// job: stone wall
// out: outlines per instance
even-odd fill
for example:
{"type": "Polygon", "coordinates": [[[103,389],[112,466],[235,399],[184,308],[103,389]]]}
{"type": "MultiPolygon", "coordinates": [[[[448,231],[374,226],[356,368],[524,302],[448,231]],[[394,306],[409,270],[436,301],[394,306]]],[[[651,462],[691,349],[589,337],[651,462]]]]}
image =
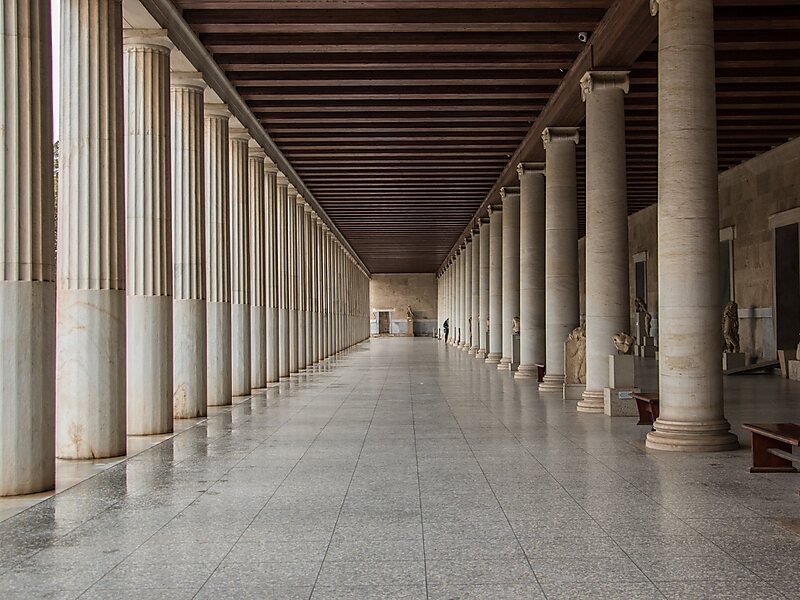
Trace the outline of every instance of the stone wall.
{"type": "MultiPolygon", "coordinates": [[[[392,333],[400,334],[405,333],[406,307],[410,306],[414,314],[414,327],[415,335],[427,336],[432,335],[437,326],[438,296],[438,285],[435,273],[404,273],[400,274],[373,274],[370,283],[370,301],[371,311],[380,310],[392,310],[391,323],[392,333]]],[[[377,333],[377,315],[371,313],[371,332],[377,333]]]]}
{"type": "MultiPolygon", "coordinates": [[[[772,308],[773,304],[773,234],[768,222],[771,216],[800,206],[800,137],[725,172],[719,176],[720,212],[720,229],[733,228],[734,295],[739,307],[741,345],[750,362],[766,358],[774,358],[776,354],[772,308]]],[[[629,216],[630,278],[630,298],[635,296],[634,255],[647,253],[646,301],[657,325],[658,307],[658,247],[657,204],[629,216]]],[[[582,281],[581,294],[585,290],[582,281]]]]}

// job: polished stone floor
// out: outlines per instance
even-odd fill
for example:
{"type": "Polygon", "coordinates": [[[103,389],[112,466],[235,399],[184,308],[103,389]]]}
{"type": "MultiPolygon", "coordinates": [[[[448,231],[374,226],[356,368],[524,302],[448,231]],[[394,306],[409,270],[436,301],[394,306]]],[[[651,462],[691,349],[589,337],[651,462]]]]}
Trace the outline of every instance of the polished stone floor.
{"type": "MultiPolygon", "coordinates": [[[[714,455],[677,455],[645,451],[642,442],[647,430],[632,419],[579,414],[557,397],[538,397],[533,383],[517,382],[457,350],[426,339],[395,339],[369,341],[321,368],[213,413],[207,420],[0,523],[0,598],[348,598],[516,598],[800,598],[800,475],[749,475],[749,448],[714,455]]],[[[727,378],[728,415],[736,431],[743,420],[800,420],[800,384],[765,375],[727,378]]]]}

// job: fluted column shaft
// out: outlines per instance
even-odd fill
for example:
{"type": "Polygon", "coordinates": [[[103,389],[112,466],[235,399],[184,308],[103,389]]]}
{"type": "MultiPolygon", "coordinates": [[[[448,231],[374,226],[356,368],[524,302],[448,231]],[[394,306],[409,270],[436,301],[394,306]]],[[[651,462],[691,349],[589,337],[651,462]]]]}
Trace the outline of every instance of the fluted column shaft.
{"type": "Polygon", "coordinates": [[[266,221],[266,262],[265,273],[267,284],[267,323],[266,327],[267,345],[267,383],[273,383],[279,381],[280,375],[280,365],[279,354],[280,350],[279,327],[279,298],[280,294],[279,285],[278,246],[278,204],[277,167],[268,159],[265,163],[265,199],[267,208],[266,221]]]}
{"type": "Polygon", "coordinates": [[[297,353],[298,371],[304,370],[306,366],[306,340],[305,336],[306,316],[305,297],[306,291],[305,278],[305,203],[302,197],[298,195],[295,210],[296,273],[297,297],[297,353]]]}
{"type": "Polygon", "coordinates": [[[519,294],[520,282],[520,203],[519,188],[502,188],[501,193],[503,202],[502,279],[503,286],[502,301],[502,329],[503,333],[502,348],[503,356],[498,366],[499,370],[510,370],[512,366],[514,345],[513,319],[519,316],[520,300],[519,294]]]}
{"type": "Polygon", "coordinates": [[[480,302],[480,247],[481,241],[479,228],[473,228],[472,233],[471,278],[471,346],[469,349],[469,355],[476,355],[479,349],[479,337],[480,333],[479,322],[480,318],[479,314],[480,302]]]}
{"type": "Polygon", "coordinates": [[[489,318],[489,292],[490,270],[489,266],[490,260],[490,220],[487,216],[480,219],[480,235],[479,282],[479,333],[478,350],[475,357],[484,361],[488,354],[488,349],[486,340],[488,331],[487,322],[489,318]]]}
{"type": "Polygon", "coordinates": [[[306,204],[304,214],[304,250],[302,258],[305,264],[305,315],[306,319],[305,334],[306,356],[306,367],[312,366],[316,361],[314,332],[314,238],[313,213],[310,207],[306,204]]]}
{"type": "Polygon", "coordinates": [[[267,292],[266,255],[266,220],[265,175],[264,166],[266,155],[262,148],[255,141],[251,139],[249,150],[248,175],[250,232],[249,241],[251,307],[250,321],[251,341],[251,388],[262,388],[266,386],[267,380],[267,292]]]}
{"type": "Polygon", "coordinates": [[[317,363],[325,359],[324,347],[324,334],[323,330],[324,316],[324,266],[323,257],[324,233],[322,221],[318,217],[315,221],[315,226],[316,248],[315,252],[316,264],[316,278],[317,282],[316,287],[316,339],[317,363]]]}
{"type": "Polygon", "coordinates": [[[538,365],[545,364],[545,192],[544,163],[523,163],[518,166],[520,185],[520,366],[514,378],[538,378],[538,365]]]}
{"type": "Polygon", "coordinates": [[[122,16],[120,0],[62,0],[61,6],[61,126],[58,219],[58,285],[56,370],[57,392],[57,456],[64,458],[85,459],[118,456],[126,453],[126,366],[124,204],[124,157],[122,47],[122,16]]]}
{"type": "Polygon", "coordinates": [[[298,318],[297,295],[297,238],[296,215],[297,191],[292,185],[288,189],[286,212],[287,216],[286,226],[287,238],[287,261],[288,319],[289,353],[288,357],[290,374],[298,374],[298,318]]]}
{"type": "Polygon", "coordinates": [[[204,108],[205,118],[205,212],[206,287],[207,307],[207,388],[209,406],[229,405],[232,401],[231,342],[231,291],[229,185],[229,124],[230,114],[225,105],[207,103],[204,108]]]}
{"type": "Polygon", "coordinates": [[[490,337],[488,353],[486,359],[486,364],[499,364],[502,357],[502,339],[503,325],[502,321],[503,283],[502,258],[503,246],[503,215],[501,206],[491,206],[490,212],[489,301],[489,333],[490,337]]]}
{"type": "Polygon", "coordinates": [[[586,72],[581,82],[582,94],[586,107],[586,369],[586,389],[577,407],[578,411],[602,413],[604,409],[603,389],[609,386],[608,356],[616,352],[611,337],[620,332],[629,332],[630,314],[628,262],[628,238],[624,98],[629,86],[628,72],[586,72]]]}
{"type": "Polygon", "coordinates": [[[205,235],[205,178],[203,137],[204,83],[199,73],[173,74],[171,78],[171,147],[173,290],[173,414],[175,418],[194,418],[207,416],[207,339],[205,235]]]}
{"type": "Polygon", "coordinates": [[[659,370],[660,415],[647,439],[647,446],[654,449],[680,451],[715,451],[735,448],[738,442],[725,420],[720,359],[720,300],[719,223],[713,2],[709,0],[661,0],[657,3],[659,24],[659,145],[658,260],[659,296],[659,370]]]}
{"type": "Polygon", "coordinates": [[[576,163],[577,128],[551,128],[545,130],[543,137],[546,151],[546,189],[545,240],[546,247],[545,270],[546,334],[546,373],[539,391],[562,392],[565,377],[564,358],[564,344],[569,334],[579,323],[579,295],[577,230],[576,163]]]}
{"type": "Polygon", "coordinates": [[[5,101],[0,106],[0,281],[0,338],[2,345],[0,356],[0,496],[28,494],[53,489],[55,481],[55,292],[54,188],[53,178],[50,4],[49,0],[6,0],[0,4],[3,42],[0,46],[0,89],[5,90],[5,101]]]}
{"type": "Polygon", "coordinates": [[[278,258],[279,316],[279,376],[282,378],[290,376],[289,317],[289,260],[288,245],[289,241],[288,230],[288,179],[281,173],[277,174],[277,186],[278,194],[277,198],[278,226],[277,238],[278,258]]]}
{"type": "Polygon", "coordinates": [[[170,43],[164,31],[125,30],[124,36],[123,65],[125,103],[125,157],[127,296],[126,311],[127,333],[127,430],[130,435],[151,435],[171,432],[173,428],[172,244],[170,106],[170,43]]]}
{"type": "Polygon", "coordinates": [[[230,161],[229,165],[231,258],[231,310],[232,392],[233,396],[243,396],[251,393],[251,357],[250,244],[249,240],[250,226],[250,209],[248,197],[248,146],[250,138],[246,129],[236,128],[230,130],[230,161]]]}

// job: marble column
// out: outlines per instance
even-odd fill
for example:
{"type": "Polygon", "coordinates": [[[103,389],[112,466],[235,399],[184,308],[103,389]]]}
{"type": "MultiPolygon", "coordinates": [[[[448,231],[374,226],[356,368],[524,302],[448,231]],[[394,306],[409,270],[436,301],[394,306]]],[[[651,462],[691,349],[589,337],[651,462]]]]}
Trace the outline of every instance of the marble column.
{"type": "Polygon", "coordinates": [[[297,296],[297,235],[296,218],[297,190],[290,184],[288,189],[286,213],[287,217],[286,223],[287,237],[287,269],[288,331],[289,353],[288,358],[290,375],[298,374],[298,319],[297,296]]]}
{"type": "Polygon", "coordinates": [[[233,396],[245,396],[251,394],[251,354],[250,249],[249,232],[250,209],[248,197],[248,160],[250,135],[245,128],[235,127],[230,130],[230,156],[229,161],[230,213],[231,277],[231,310],[232,392],[233,396]]]}
{"type": "Polygon", "coordinates": [[[61,0],[61,115],[58,220],[58,279],[56,373],[57,407],[56,445],[57,457],[74,459],[96,459],[126,454],[126,340],[124,155],[122,47],[122,13],[120,0],[61,0]]]}
{"type": "Polygon", "coordinates": [[[7,0],[0,4],[0,15],[3,25],[3,43],[0,47],[0,88],[15,92],[15,101],[0,104],[0,163],[3,167],[0,185],[0,329],[2,348],[0,355],[0,496],[30,494],[53,489],[55,485],[55,278],[54,195],[52,137],[53,132],[51,74],[50,0],[7,0]]]}
{"type": "Polygon", "coordinates": [[[480,318],[479,314],[480,300],[480,256],[481,252],[480,247],[481,241],[479,228],[475,227],[472,231],[471,282],[471,346],[469,350],[469,354],[475,356],[479,350],[479,341],[480,331],[479,324],[480,318]]]}
{"type": "Polygon", "coordinates": [[[203,137],[204,97],[205,84],[199,72],[171,74],[171,146],[173,293],[173,418],[194,418],[207,416],[207,342],[205,222],[205,179],[203,137]]]}
{"type": "Polygon", "coordinates": [[[266,268],[267,292],[267,324],[266,328],[267,358],[267,383],[278,382],[280,377],[279,351],[280,347],[279,330],[279,318],[278,245],[278,203],[277,168],[271,160],[267,159],[265,163],[265,196],[267,209],[266,220],[266,268]]]}
{"type": "Polygon", "coordinates": [[[511,370],[513,359],[514,343],[513,320],[519,316],[520,300],[520,190],[516,187],[505,187],[500,190],[503,204],[502,261],[502,350],[503,356],[498,366],[498,370],[511,370]]]}
{"type": "Polygon", "coordinates": [[[255,140],[250,140],[248,165],[249,243],[251,308],[250,319],[251,343],[251,388],[266,388],[267,378],[267,306],[266,241],[265,165],[266,153],[255,140]]]}
{"type": "Polygon", "coordinates": [[[604,411],[604,388],[609,387],[609,367],[608,356],[616,352],[611,337],[620,332],[630,333],[630,321],[626,168],[624,99],[629,87],[628,71],[589,71],[581,79],[581,94],[586,106],[586,388],[577,406],[577,411],[600,413],[604,411]]]}
{"type": "Polygon", "coordinates": [[[322,362],[325,358],[324,331],[324,264],[323,260],[324,240],[324,226],[322,221],[319,217],[315,215],[315,226],[316,248],[315,254],[316,286],[316,340],[317,362],[322,362]]]}
{"type": "Polygon", "coordinates": [[[125,30],[123,51],[125,147],[125,164],[127,292],[126,312],[127,334],[127,431],[129,435],[147,435],[169,433],[173,428],[173,397],[172,264],[170,98],[170,54],[172,46],[163,30],[125,30]]]}
{"type": "Polygon", "coordinates": [[[306,312],[305,297],[306,293],[305,276],[305,210],[306,204],[302,196],[298,195],[295,210],[295,231],[296,253],[295,258],[296,262],[297,300],[297,351],[298,371],[303,371],[306,366],[306,312]]]}
{"type": "Polygon", "coordinates": [[[317,242],[318,216],[311,210],[308,215],[308,221],[307,238],[309,262],[309,307],[310,323],[308,327],[308,350],[309,365],[317,364],[319,358],[318,319],[318,299],[319,295],[318,282],[318,260],[317,256],[318,248],[317,242]]]}
{"type": "Polygon", "coordinates": [[[478,350],[476,353],[476,359],[485,360],[488,354],[487,341],[486,343],[488,331],[487,322],[489,318],[489,289],[490,271],[489,267],[490,249],[490,219],[482,216],[479,220],[480,253],[479,264],[479,314],[478,325],[479,331],[478,350]]]}
{"type": "Polygon", "coordinates": [[[579,294],[576,180],[576,146],[579,140],[577,128],[550,127],[544,130],[543,137],[546,154],[545,262],[546,374],[538,389],[543,392],[562,392],[565,377],[564,360],[564,344],[569,334],[579,323],[579,294]]]}
{"type": "Polygon", "coordinates": [[[279,374],[281,378],[289,377],[290,373],[289,350],[289,291],[288,216],[288,180],[280,171],[277,175],[277,224],[278,228],[277,237],[278,261],[279,313],[279,326],[278,330],[279,346],[279,374]]]}
{"type": "Polygon", "coordinates": [[[457,347],[461,347],[463,333],[462,329],[463,293],[463,256],[464,248],[462,242],[457,252],[454,268],[454,275],[455,305],[454,310],[456,322],[455,338],[453,346],[457,347]]]}
{"type": "Polygon", "coordinates": [[[205,123],[205,226],[207,321],[207,402],[209,406],[219,406],[230,405],[232,401],[231,344],[231,297],[229,183],[229,121],[231,116],[226,105],[217,103],[206,103],[204,107],[205,123]]]}
{"type": "Polygon", "coordinates": [[[520,379],[538,378],[538,365],[545,365],[545,172],[545,163],[522,163],[517,167],[520,181],[520,366],[514,377],[520,379]]]}
{"type": "Polygon", "coordinates": [[[711,0],[661,0],[652,7],[658,8],[659,30],[659,145],[658,260],[659,298],[659,372],[660,414],[647,438],[647,448],[675,451],[718,451],[734,449],[739,445],[725,418],[720,357],[720,296],[719,225],[713,4],[711,0]]]}
{"type": "Polygon", "coordinates": [[[304,215],[304,250],[302,258],[305,263],[305,315],[306,319],[305,323],[306,368],[311,367],[316,361],[314,331],[314,242],[313,212],[310,206],[306,203],[304,215]]]}
{"type": "Polygon", "coordinates": [[[462,351],[468,352],[471,347],[471,341],[470,337],[471,331],[471,324],[470,320],[472,311],[471,307],[472,289],[472,255],[473,253],[471,237],[468,236],[462,256],[463,260],[463,291],[462,295],[463,303],[463,314],[462,318],[463,332],[463,342],[461,346],[462,351]]]}
{"type": "Polygon", "coordinates": [[[489,352],[485,360],[486,364],[499,364],[502,358],[502,339],[503,325],[502,321],[503,291],[502,253],[503,241],[503,218],[502,205],[494,205],[489,207],[490,220],[489,275],[489,352]]]}

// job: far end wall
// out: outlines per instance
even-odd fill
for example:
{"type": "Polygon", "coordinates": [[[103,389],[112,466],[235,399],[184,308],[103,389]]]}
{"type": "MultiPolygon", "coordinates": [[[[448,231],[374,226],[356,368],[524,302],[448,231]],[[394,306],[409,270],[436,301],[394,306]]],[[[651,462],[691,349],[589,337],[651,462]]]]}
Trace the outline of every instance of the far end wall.
{"type": "Polygon", "coordinates": [[[414,314],[414,332],[416,336],[432,336],[437,327],[438,301],[437,279],[435,273],[391,273],[387,274],[372,274],[370,283],[371,331],[373,335],[378,334],[377,311],[390,310],[391,334],[404,335],[406,331],[406,309],[410,306],[414,314]]]}

